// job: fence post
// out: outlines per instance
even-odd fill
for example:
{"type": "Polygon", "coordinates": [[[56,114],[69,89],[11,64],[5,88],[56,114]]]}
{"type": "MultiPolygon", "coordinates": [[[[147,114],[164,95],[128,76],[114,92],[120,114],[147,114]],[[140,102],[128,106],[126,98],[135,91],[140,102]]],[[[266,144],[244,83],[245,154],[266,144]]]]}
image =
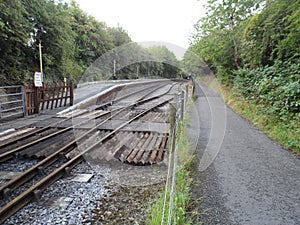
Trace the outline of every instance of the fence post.
{"type": "Polygon", "coordinates": [[[74,84],[72,80],[70,83],[70,106],[73,106],[74,102],[74,84]]]}
{"type": "Polygon", "coordinates": [[[42,82],[42,86],[40,90],[40,103],[42,103],[40,107],[40,110],[44,110],[45,98],[45,91],[44,82],[42,82]]]}
{"type": "Polygon", "coordinates": [[[53,87],[52,88],[52,96],[51,107],[51,111],[54,107],[54,103],[56,95],[56,93],[57,83],[55,82],[53,87]]]}
{"type": "Polygon", "coordinates": [[[188,102],[189,97],[188,99],[189,96],[188,93],[189,93],[188,88],[189,90],[189,86],[188,83],[185,87],[185,93],[184,91],[185,96],[183,97],[185,97],[184,102],[185,100],[185,109],[186,111],[188,104],[187,106],[188,102]]]}
{"type": "Polygon", "coordinates": [[[25,111],[24,116],[27,116],[28,114],[29,109],[28,108],[28,103],[27,88],[28,88],[26,82],[24,85],[24,105],[25,105],[24,109],[25,111]]]}
{"type": "Polygon", "coordinates": [[[21,88],[22,95],[22,99],[23,113],[24,118],[26,115],[26,99],[25,95],[26,97],[25,90],[25,85],[22,85],[21,88]]]}
{"type": "Polygon", "coordinates": [[[56,91],[56,99],[57,99],[55,103],[55,108],[59,107],[58,106],[58,102],[59,104],[60,99],[62,96],[60,98],[61,85],[62,84],[58,83],[56,91]]]}
{"type": "Polygon", "coordinates": [[[180,114],[181,112],[180,116],[181,120],[183,120],[185,108],[185,103],[184,99],[185,101],[184,96],[184,91],[181,91],[180,96],[180,114]]]}
{"type": "Polygon", "coordinates": [[[169,148],[172,152],[173,151],[174,141],[175,139],[174,134],[175,136],[174,132],[176,117],[176,110],[175,106],[174,106],[171,101],[171,103],[169,103],[170,116],[169,120],[170,118],[169,125],[170,123],[169,139],[170,140],[169,143],[169,148]]]}
{"type": "Polygon", "coordinates": [[[35,113],[39,114],[40,110],[39,97],[39,88],[34,86],[33,89],[34,87],[34,113],[35,113]]]}

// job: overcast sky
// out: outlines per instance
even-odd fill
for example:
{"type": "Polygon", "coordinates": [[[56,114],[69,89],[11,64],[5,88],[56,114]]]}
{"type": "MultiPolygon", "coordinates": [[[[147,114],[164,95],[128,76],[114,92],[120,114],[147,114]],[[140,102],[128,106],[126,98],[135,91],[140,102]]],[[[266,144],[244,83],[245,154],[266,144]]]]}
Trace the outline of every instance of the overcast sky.
{"type": "Polygon", "coordinates": [[[132,40],[136,42],[146,42],[150,41],[161,42],[165,42],[187,49],[189,45],[189,40],[190,36],[193,31],[193,26],[204,13],[204,6],[205,0],[105,0],[76,0],[80,7],[84,11],[110,26],[116,27],[118,24],[128,32],[132,40]]]}

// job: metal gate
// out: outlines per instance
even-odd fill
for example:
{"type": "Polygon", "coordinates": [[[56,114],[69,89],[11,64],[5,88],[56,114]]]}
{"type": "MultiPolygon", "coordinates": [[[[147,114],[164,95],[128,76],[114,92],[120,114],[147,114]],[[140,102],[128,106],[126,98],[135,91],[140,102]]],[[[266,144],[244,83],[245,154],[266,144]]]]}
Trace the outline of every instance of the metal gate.
{"type": "Polygon", "coordinates": [[[24,87],[22,86],[2,86],[4,87],[0,87],[0,118],[1,120],[6,119],[12,117],[18,117],[23,116],[25,115],[24,94],[24,87]]]}
{"type": "Polygon", "coordinates": [[[42,110],[48,109],[52,109],[69,105],[73,105],[74,97],[74,86],[72,82],[69,84],[59,84],[55,83],[49,87],[36,87],[32,84],[27,84],[23,86],[6,86],[0,87],[0,121],[17,117],[21,117],[27,115],[38,113],[42,110]]]}

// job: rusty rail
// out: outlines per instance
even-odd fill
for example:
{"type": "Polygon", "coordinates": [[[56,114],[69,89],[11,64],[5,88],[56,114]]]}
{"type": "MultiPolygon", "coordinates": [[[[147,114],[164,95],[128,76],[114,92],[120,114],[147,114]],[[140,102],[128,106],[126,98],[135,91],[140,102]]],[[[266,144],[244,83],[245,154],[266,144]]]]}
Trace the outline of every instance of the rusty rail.
{"type": "MultiPolygon", "coordinates": [[[[130,123],[144,115],[155,108],[170,101],[172,98],[157,103],[154,105],[143,111],[128,121],[125,122],[117,128],[105,136],[82,152],[54,171],[24,192],[0,209],[0,223],[2,223],[8,218],[19,210],[35,198],[41,195],[42,191],[43,191],[61,177],[67,172],[67,173],[74,167],[82,161],[84,155],[90,151],[98,145],[102,143],[113,135],[118,131],[130,123]]],[[[12,180],[0,187],[1,194],[3,195],[10,192],[14,189],[30,179],[38,173],[39,169],[51,164],[55,162],[61,151],[62,152],[69,148],[77,142],[75,141],[81,140],[87,134],[83,134],[82,136],[71,142],[66,146],[62,149],[54,153],[49,157],[45,159],[20,175],[16,178],[12,180]]],[[[151,100],[148,98],[128,105],[124,107],[117,112],[113,115],[111,117],[122,112],[122,111],[142,102],[151,100]]],[[[89,133],[93,130],[97,129],[98,125],[87,132],[89,133]]],[[[154,96],[152,98],[158,98],[158,96],[154,96]]]]}

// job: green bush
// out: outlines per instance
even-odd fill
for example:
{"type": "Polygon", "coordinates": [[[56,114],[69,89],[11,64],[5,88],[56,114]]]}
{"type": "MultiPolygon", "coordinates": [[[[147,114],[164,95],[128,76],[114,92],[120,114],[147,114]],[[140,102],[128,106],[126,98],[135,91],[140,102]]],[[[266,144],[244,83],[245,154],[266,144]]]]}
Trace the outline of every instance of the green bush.
{"type": "Polygon", "coordinates": [[[300,62],[296,63],[288,62],[277,62],[276,65],[249,70],[251,69],[243,69],[235,71],[234,73],[236,77],[234,84],[234,88],[238,90],[246,100],[253,100],[257,104],[265,105],[266,112],[276,116],[278,119],[283,120],[289,119],[300,113],[300,62]]]}

